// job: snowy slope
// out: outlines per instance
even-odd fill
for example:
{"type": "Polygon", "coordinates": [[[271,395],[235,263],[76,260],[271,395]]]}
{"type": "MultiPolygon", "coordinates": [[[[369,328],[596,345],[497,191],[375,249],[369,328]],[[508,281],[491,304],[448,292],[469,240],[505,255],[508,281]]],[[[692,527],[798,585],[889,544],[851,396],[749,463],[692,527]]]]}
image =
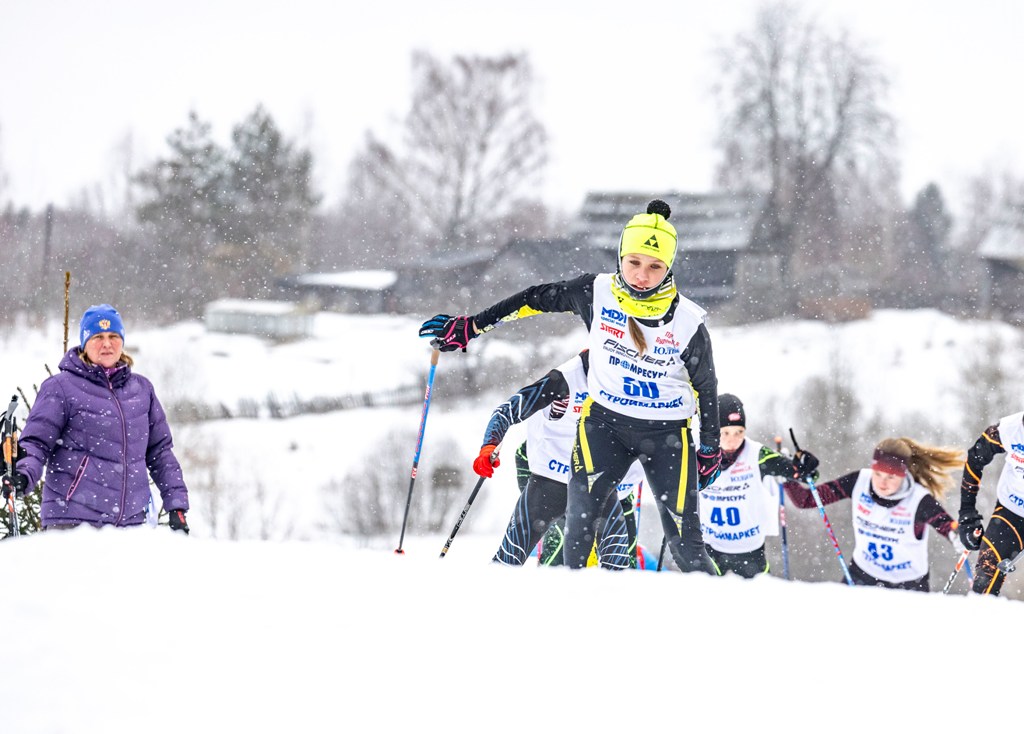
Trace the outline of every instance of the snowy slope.
{"type": "Polygon", "coordinates": [[[885,731],[915,731],[931,716],[938,731],[972,731],[982,715],[986,727],[1011,730],[1018,718],[1013,704],[978,707],[965,686],[965,659],[984,662],[985,687],[1013,680],[1020,651],[1017,636],[1002,637],[1000,655],[985,655],[984,631],[1013,630],[1020,617],[1020,602],[784,581],[768,577],[749,580],[660,573],[494,567],[464,553],[437,560],[436,543],[413,539],[404,556],[328,543],[230,542],[173,536],[166,528],[123,531],[82,529],[31,537],[0,545],[5,585],[0,612],[6,631],[2,657],[6,674],[0,690],[0,729],[11,734],[93,734],[267,732],[520,732],[526,729],[607,732],[717,731],[862,732],[871,723],[885,731]],[[864,697],[850,701],[857,684],[868,687],[864,697]]]}

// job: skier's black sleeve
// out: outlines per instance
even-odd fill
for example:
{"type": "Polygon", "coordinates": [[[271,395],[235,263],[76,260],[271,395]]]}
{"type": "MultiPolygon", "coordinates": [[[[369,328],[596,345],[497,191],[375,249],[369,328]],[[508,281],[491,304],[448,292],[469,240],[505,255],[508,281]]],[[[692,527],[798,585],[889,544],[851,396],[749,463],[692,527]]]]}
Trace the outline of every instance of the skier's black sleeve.
{"type": "Polygon", "coordinates": [[[972,509],[976,507],[976,501],[984,469],[993,460],[997,454],[1005,453],[997,425],[990,425],[981,435],[968,452],[962,476],[960,499],[961,514],[967,509],[972,509]]]}
{"type": "Polygon", "coordinates": [[[941,535],[952,541],[954,535],[954,520],[949,514],[933,496],[929,494],[924,496],[918,506],[915,518],[915,536],[919,539],[923,537],[926,525],[930,525],[941,535]]]}
{"type": "Polygon", "coordinates": [[[585,274],[571,280],[549,283],[532,286],[501,301],[485,309],[472,318],[478,331],[482,332],[492,329],[502,321],[511,321],[542,313],[572,312],[580,316],[589,331],[593,318],[593,287],[596,274],[585,274]]]}
{"type": "MultiPolygon", "coordinates": [[[[860,471],[855,471],[828,482],[816,485],[822,504],[825,505],[850,498],[859,476],[860,471]]],[[[783,486],[787,495],[797,508],[810,508],[816,506],[811,490],[799,481],[791,480],[785,482],[783,486]]]]}
{"type": "Polygon", "coordinates": [[[714,448],[718,448],[720,444],[720,424],[717,391],[717,380],[713,358],[710,336],[704,324],[700,324],[681,355],[690,377],[690,382],[698,396],[698,408],[700,415],[700,444],[714,448]]]}
{"type": "Polygon", "coordinates": [[[964,482],[970,484],[981,485],[981,475],[997,454],[1005,454],[1006,450],[999,435],[999,427],[996,425],[987,427],[967,453],[967,462],[964,466],[964,482]]]}
{"type": "Polygon", "coordinates": [[[768,446],[762,445],[759,454],[758,462],[762,479],[767,476],[785,477],[787,479],[794,479],[794,462],[768,446]]]}
{"type": "Polygon", "coordinates": [[[557,400],[569,401],[569,386],[560,370],[554,369],[535,382],[522,388],[494,410],[486,428],[482,445],[497,445],[501,442],[512,425],[523,421],[557,400]]]}
{"type": "Polygon", "coordinates": [[[980,484],[981,479],[984,468],[994,459],[996,455],[1005,452],[998,429],[998,425],[990,425],[981,435],[968,452],[965,468],[965,479],[975,484],[980,484]]]}

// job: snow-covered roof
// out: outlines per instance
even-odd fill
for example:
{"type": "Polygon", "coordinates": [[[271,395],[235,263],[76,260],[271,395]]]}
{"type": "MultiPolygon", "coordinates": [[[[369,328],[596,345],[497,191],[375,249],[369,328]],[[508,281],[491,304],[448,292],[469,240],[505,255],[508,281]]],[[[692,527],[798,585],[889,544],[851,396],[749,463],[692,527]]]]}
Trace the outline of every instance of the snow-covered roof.
{"type": "Polygon", "coordinates": [[[998,223],[990,228],[979,246],[978,253],[980,257],[995,260],[1024,260],[1024,227],[1020,221],[1008,221],[998,223]]]}
{"type": "Polygon", "coordinates": [[[327,286],[368,290],[382,290],[393,285],[397,279],[397,273],[389,270],[355,270],[351,271],[328,273],[312,273],[296,276],[295,281],[298,285],[313,286],[327,286]]]}
{"type": "Polygon", "coordinates": [[[734,193],[716,192],[703,194],[665,193],[655,196],[638,193],[593,192],[587,195],[582,208],[572,227],[573,234],[582,242],[593,247],[616,250],[623,225],[635,214],[644,210],[650,198],[661,198],[669,204],[672,210],[670,220],[679,233],[681,245],[685,242],[685,249],[691,251],[743,251],[751,245],[753,230],[765,204],[765,195],[757,193],[734,193]]]}
{"type": "Polygon", "coordinates": [[[281,314],[289,314],[297,311],[300,307],[294,302],[267,300],[233,299],[228,298],[212,301],[206,305],[205,310],[207,314],[217,312],[240,312],[276,315],[281,314]]]}

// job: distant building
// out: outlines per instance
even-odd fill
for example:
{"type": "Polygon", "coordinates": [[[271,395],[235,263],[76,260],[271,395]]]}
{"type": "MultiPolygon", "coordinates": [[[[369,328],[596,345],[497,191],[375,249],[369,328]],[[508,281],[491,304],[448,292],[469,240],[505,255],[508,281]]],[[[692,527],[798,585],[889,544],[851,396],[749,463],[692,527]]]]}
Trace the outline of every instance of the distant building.
{"type": "Polygon", "coordinates": [[[653,195],[634,193],[592,193],[587,196],[572,229],[573,239],[585,246],[603,251],[607,270],[615,268],[619,239],[623,227],[633,215],[643,212],[651,199],[659,198],[668,203],[672,211],[670,219],[679,236],[678,250],[673,272],[682,292],[704,306],[729,300],[748,283],[754,288],[779,283],[778,262],[769,252],[768,243],[757,240],[757,235],[766,200],[765,195],[720,193],[690,194],[657,192],[653,195]]]}
{"type": "Polygon", "coordinates": [[[248,300],[242,299],[220,299],[207,304],[204,311],[204,323],[208,331],[251,335],[278,340],[286,340],[304,338],[312,335],[313,325],[313,315],[295,303],[280,301],[248,300]]]}
{"type": "Polygon", "coordinates": [[[978,248],[978,256],[984,268],[979,297],[979,308],[982,313],[1024,324],[1024,212],[1007,212],[989,229],[978,248]]]}
{"type": "Polygon", "coordinates": [[[614,268],[615,258],[602,251],[583,246],[573,238],[551,238],[547,239],[510,239],[502,247],[463,252],[441,259],[431,259],[410,263],[400,268],[394,294],[403,311],[417,312],[425,306],[441,309],[458,308],[479,308],[534,284],[569,279],[587,272],[599,272],[614,268]]]}
{"type": "Polygon", "coordinates": [[[395,310],[393,306],[393,290],[398,277],[397,271],[389,270],[356,270],[330,273],[312,273],[292,275],[278,280],[278,286],[288,297],[296,299],[312,310],[331,311],[354,313],[391,312],[395,310]]]}
{"type": "Polygon", "coordinates": [[[610,272],[616,270],[619,237],[624,224],[653,198],[663,198],[673,210],[670,220],[679,232],[679,247],[674,272],[682,293],[706,307],[729,301],[737,291],[779,287],[778,263],[768,247],[756,237],[766,197],[759,194],[688,194],[656,192],[652,193],[590,193],[565,237],[538,239],[508,239],[503,246],[449,251],[443,257],[425,256],[407,261],[388,271],[360,271],[293,275],[278,281],[284,293],[314,308],[363,313],[385,312],[424,313],[436,309],[445,311],[478,308],[534,284],[568,279],[587,272],[610,272]]]}

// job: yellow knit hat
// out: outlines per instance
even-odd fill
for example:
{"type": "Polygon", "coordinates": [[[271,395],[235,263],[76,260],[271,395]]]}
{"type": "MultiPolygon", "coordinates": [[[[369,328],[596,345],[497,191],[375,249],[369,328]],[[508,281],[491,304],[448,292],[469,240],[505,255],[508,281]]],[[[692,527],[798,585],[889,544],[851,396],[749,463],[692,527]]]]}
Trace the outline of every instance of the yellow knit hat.
{"type": "Polygon", "coordinates": [[[674,226],[667,221],[671,211],[667,203],[660,200],[653,200],[648,205],[646,213],[635,215],[627,224],[623,230],[620,239],[619,258],[632,254],[641,254],[654,257],[665,263],[668,268],[672,268],[677,248],[677,234],[674,226]]]}

